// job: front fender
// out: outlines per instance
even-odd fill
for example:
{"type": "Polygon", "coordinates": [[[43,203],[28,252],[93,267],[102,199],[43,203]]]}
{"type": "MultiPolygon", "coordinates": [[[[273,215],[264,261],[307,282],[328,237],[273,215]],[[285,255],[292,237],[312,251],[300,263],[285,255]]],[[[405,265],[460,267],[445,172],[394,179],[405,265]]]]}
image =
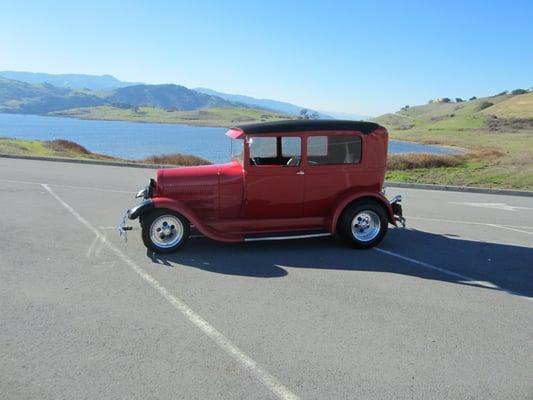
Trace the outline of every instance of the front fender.
{"type": "Polygon", "coordinates": [[[151,199],[147,199],[138,204],[127,211],[127,215],[129,219],[133,220],[152,210],[154,207],[153,201],[151,199]]]}
{"type": "Polygon", "coordinates": [[[383,205],[387,211],[389,222],[390,223],[396,226],[396,221],[392,207],[389,201],[382,193],[370,192],[366,192],[360,193],[355,194],[354,193],[348,194],[339,199],[334,208],[330,217],[328,226],[328,230],[333,234],[336,230],[337,224],[340,217],[346,206],[354,201],[359,200],[365,198],[371,198],[377,201],[383,205]]]}
{"type": "Polygon", "coordinates": [[[164,208],[175,212],[183,216],[202,234],[214,240],[225,242],[240,242],[244,241],[244,237],[240,235],[219,232],[208,226],[201,220],[197,214],[184,204],[178,201],[164,197],[157,197],[152,199],[154,208],[164,208]]]}

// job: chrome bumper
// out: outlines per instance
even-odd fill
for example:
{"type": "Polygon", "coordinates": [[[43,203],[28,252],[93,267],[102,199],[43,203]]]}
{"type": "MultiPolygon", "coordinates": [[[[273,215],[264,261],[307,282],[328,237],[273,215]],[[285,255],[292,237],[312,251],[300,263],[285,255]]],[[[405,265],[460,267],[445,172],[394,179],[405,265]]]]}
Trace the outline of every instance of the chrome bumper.
{"type": "Polygon", "coordinates": [[[127,242],[127,232],[135,229],[130,226],[126,225],[127,220],[133,220],[139,218],[140,216],[154,208],[154,204],[150,198],[144,200],[133,207],[125,211],[124,215],[118,228],[121,239],[125,242],[127,242]]]}
{"type": "Polygon", "coordinates": [[[133,230],[133,226],[128,226],[127,227],[126,222],[129,218],[129,217],[130,209],[126,210],[123,216],[121,223],[120,223],[118,228],[120,237],[126,244],[127,242],[127,231],[129,231],[133,230]]]}
{"type": "Polygon", "coordinates": [[[403,228],[407,227],[406,226],[406,220],[404,216],[403,215],[403,211],[401,203],[402,199],[401,195],[397,195],[392,199],[391,198],[390,202],[393,212],[394,217],[396,222],[400,223],[403,228]]]}

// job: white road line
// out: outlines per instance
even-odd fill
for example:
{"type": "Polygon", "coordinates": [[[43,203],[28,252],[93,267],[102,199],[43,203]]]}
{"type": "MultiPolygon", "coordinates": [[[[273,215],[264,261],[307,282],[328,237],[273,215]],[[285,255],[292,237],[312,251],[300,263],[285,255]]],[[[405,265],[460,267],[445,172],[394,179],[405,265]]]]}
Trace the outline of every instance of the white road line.
{"type": "MultiPolygon", "coordinates": [[[[379,248],[374,248],[376,251],[408,261],[422,266],[426,268],[434,270],[460,279],[465,282],[474,282],[472,281],[478,282],[477,280],[471,277],[451,271],[430,264],[393,252],[379,248]]],[[[486,282],[486,285],[482,285],[491,288],[497,288],[499,287],[489,282],[486,282]]]]}
{"type": "MultiPolygon", "coordinates": [[[[489,223],[471,221],[453,220],[446,219],[430,218],[420,217],[408,216],[407,219],[410,220],[414,219],[415,220],[442,222],[450,223],[463,224],[478,225],[498,227],[518,228],[527,229],[533,229],[533,226],[509,225],[503,225],[499,224],[497,225],[489,223]]],[[[528,234],[531,232],[521,231],[528,234]]]]}
{"type": "Polygon", "coordinates": [[[511,231],[527,234],[533,235],[533,232],[526,231],[514,228],[514,227],[507,226],[494,224],[486,224],[486,225],[498,228],[506,229],[511,231]]]}
{"type": "Polygon", "coordinates": [[[517,206],[509,205],[505,203],[490,203],[470,202],[448,202],[449,204],[464,205],[475,207],[495,209],[500,210],[511,211],[515,212],[521,210],[533,210],[533,208],[529,207],[517,206]]]}
{"type": "MultiPolygon", "coordinates": [[[[135,192],[131,191],[118,190],[112,189],[108,189],[95,187],[77,186],[69,185],[55,184],[51,184],[52,186],[64,188],[69,189],[76,189],[96,191],[111,192],[116,193],[135,194],[135,192]]],[[[0,182],[17,183],[23,184],[42,185],[40,182],[25,181],[4,179],[0,178],[0,182]]]]}
{"type": "Polygon", "coordinates": [[[474,278],[458,273],[418,260],[390,251],[379,248],[374,248],[374,250],[383,253],[421,266],[460,279],[459,282],[471,285],[480,286],[492,289],[496,289],[528,300],[533,301],[532,297],[525,296],[519,293],[502,288],[490,282],[486,281],[480,281],[474,278]]]}
{"type": "Polygon", "coordinates": [[[98,236],[95,236],[95,237],[88,249],[86,253],[86,257],[89,259],[90,259],[95,246],[100,239],[98,236]]]}
{"type": "Polygon", "coordinates": [[[127,265],[147,283],[163,296],[167,301],[179,311],[193,324],[212,340],[217,346],[223,350],[246,370],[254,376],[268,389],[276,395],[279,399],[298,400],[300,398],[291,391],[249,356],[241,350],[219,331],[203,318],[189,307],[185,302],[171,293],[154,278],[128,257],[118,248],[110,242],[94,227],[67,203],[63,200],[46,184],[40,184],[47,191],[84,226],[93,233],[122,261],[127,265]]]}

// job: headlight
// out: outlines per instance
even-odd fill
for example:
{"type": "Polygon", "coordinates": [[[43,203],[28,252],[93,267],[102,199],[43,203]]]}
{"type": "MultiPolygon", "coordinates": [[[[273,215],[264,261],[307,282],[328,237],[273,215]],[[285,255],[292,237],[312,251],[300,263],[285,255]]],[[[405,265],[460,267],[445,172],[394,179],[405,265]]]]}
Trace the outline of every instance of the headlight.
{"type": "Polygon", "coordinates": [[[147,199],[151,198],[153,193],[156,186],[156,182],[154,179],[150,179],[149,184],[149,185],[145,187],[137,193],[135,197],[137,198],[141,198],[147,199]]]}
{"type": "Polygon", "coordinates": [[[135,198],[147,198],[148,196],[148,187],[145,187],[136,194],[135,198]]]}

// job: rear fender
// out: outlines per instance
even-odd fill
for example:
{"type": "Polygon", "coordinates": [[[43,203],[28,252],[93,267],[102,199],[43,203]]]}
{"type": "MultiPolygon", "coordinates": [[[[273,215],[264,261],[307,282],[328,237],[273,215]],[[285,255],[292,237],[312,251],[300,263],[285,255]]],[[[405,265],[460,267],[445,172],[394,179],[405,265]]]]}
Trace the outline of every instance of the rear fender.
{"type": "Polygon", "coordinates": [[[396,226],[396,218],[395,220],[392,207],[389,201],[383,194],[374,192],[362,192],[364,193],[349,194],[341,198],[337,203],[330,216],[329,223],[327,228],[331,233],[335,233],[338,221],[343,212],[348,205],[355,201],[366,199],[370,199],[376,201],[380,204],[386,209],[388,218],[388,222],[396,226]]]}

